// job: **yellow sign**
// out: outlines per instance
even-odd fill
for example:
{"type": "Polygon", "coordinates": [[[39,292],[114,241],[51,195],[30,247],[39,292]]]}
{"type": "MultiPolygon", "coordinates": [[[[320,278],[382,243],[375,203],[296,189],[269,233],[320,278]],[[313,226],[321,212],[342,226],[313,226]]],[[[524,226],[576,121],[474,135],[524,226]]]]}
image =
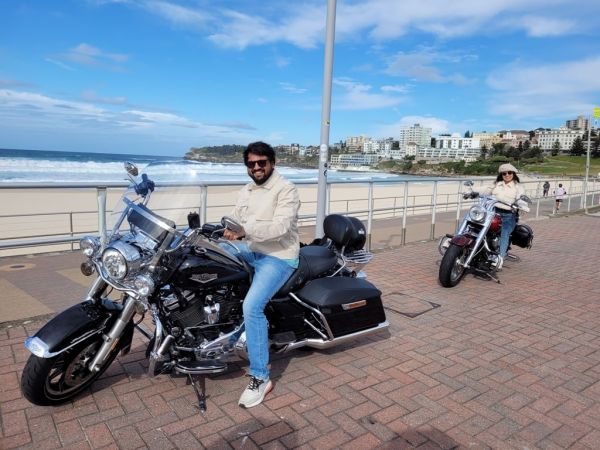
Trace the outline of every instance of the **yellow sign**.
{"type": "Polygon", "coordinates": [[[600,118],[600,107],[595,107],[594,110],[594,118],[596,119],[600,118]]]}

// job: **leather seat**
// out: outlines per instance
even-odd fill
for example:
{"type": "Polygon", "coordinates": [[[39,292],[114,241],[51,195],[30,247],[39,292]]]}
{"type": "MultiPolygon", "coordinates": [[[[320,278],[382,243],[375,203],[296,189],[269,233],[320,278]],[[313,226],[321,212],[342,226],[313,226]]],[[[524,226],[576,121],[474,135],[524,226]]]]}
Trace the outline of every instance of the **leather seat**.
{"type": "Polygon", "coordinates": [[[326,247],[315,245],[309,245],[301,248],[299,256],[299,266],[292,274],[288,280],[275,295],[274,298],[282,297],[286,296],[289,292],[302,286],[304,283],[325,273],[336,265],[337,261],[337,257],[333,251],[326,247]]]}

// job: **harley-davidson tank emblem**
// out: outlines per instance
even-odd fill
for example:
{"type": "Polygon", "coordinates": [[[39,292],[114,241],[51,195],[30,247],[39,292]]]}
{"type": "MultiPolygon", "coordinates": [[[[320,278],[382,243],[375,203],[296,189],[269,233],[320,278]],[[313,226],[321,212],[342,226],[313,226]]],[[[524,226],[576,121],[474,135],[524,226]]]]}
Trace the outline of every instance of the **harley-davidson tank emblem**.
{"type": "Polygon", "coordinates": [[[207,283],[212,281],[218,278],[218,274],[207,273],[204,273],[200,274],[195,274],[190,277],[192,280],[201,283],[207,283]]]}

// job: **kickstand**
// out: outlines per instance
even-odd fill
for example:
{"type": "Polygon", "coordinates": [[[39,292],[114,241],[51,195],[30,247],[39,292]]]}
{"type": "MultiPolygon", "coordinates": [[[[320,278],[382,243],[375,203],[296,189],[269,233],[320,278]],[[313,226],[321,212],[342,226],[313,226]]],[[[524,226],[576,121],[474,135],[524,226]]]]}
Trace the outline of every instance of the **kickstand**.
{"type": "Polygon", "coordinates": [[[501,281],[497,278],[490,272],[478,269],[474,269],[475,274],[478,276],[483,277],[481,278],[486,277],[494,281],[499,284],[501,284],[501,281]]]}
{"type": "Polygon", "coordinates": [[[195,391],[198,399],[198,408],[202,414],[203,413],[206,412],[206,401],[205,376],[201,375],[197,376],[200,383],[200,389],[194,381],[194,376],[190,374],[187,374],[191,384],[195,391]]]}

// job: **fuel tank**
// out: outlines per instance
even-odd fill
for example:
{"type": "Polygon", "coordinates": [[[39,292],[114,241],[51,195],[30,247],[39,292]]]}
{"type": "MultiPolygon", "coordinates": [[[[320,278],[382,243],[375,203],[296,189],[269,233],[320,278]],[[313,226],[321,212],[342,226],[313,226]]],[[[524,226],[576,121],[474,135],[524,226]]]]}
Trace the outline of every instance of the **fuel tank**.
{"type": "Polygon", "coordinates": [[[173,277],[172,282],[180,288],[194,290],[199,288],[216,286],[228,283],[237,283],[249,281],[249,274],[243,267],[236,264],[226,257],[216,252],[209,249],[202,249],[202,251],[192,251],[182,257],[182,261],[173,277]]]}

